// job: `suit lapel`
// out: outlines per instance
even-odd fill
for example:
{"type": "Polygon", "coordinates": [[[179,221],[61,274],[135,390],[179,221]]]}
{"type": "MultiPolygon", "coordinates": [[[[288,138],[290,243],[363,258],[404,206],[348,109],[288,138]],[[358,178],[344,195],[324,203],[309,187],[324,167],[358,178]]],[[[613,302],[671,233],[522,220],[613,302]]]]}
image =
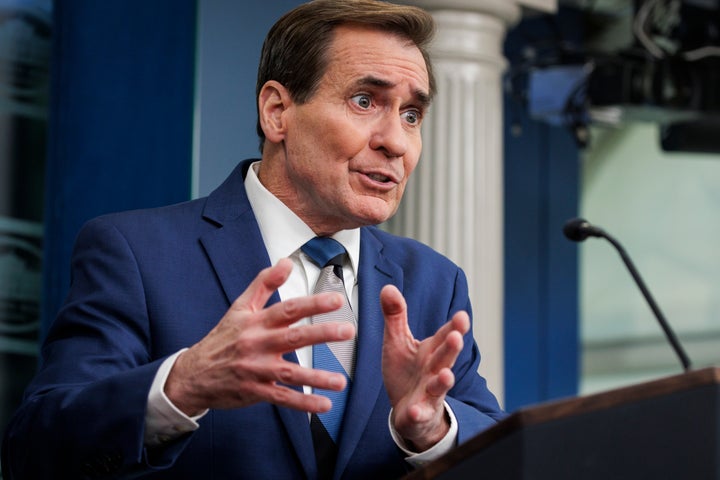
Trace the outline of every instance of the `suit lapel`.
{"type": "Polygon", "coordinates": [[[359,296],[358,323],[358,346],[354,381],[347,408],[339,445],[339,449],[335,477],[339,478],[353,454],[365,429],[383,385],[381,370],[382,347],[384,328],[384,320],[379,301],[380,290],[387,284],[393,284],[402,290],[402,270],[393,262],[382,256],[382,245],[369,229],[363,228],[361,233],[360,264],[358,275],[359,296]]]}
{"type": "MultiPolygon", "coordinates": [[[[208,197],[203,214],[204,219],[218,227],[201,236],[200,240],[216,273],[229,302],[232,303],[245,289],[261,269],[269,267],[270,263],[259,228],[244,188],[244,177],[250,162],[242,162],[221,185],[208,197]]],[[[278,301],[277,295],[270,302],[278,301]]]]}
{"type": "MultiPolygon", "coordinates": [[[[244,177],[250,162],[242,162],[221,186],[209,196],[203,215],[205,219],[218,227],[202,236],[200,240],[220,282],[229,304],[239,296],[262,269],[271,265],[258,225],[247,198],[244,186],[244,177]]],[[[296,454],[309,478],[314,478],[317,471],[307,413],[275,406],[280,420],[287,432],[296,454]]],[[[298,363],[297,356],[292,352],[283,356],[286,360],[298,363]]],[[[281,299],[276,291],[267,304],[273,304],[281,299]]]]}
{"type": "MultiPolygon", "coordinates": [[[[305,471],[308,478],[315,478],[317,475],[317,467],[311,431],[309,425],[309,418],[307,413],[287,408],[274,406],[286,430],[293,446],[296,454],[305,471]]],[[[283,356],[287,361],[298,362],[296,354],[292,352],[283,356]]],[[[295,390],[302,391],[302,387],[293,387],[295,390]]]]}
{"type": "MultiPolygon", "coordinates": [[[[248,210],[241,218],[231,221],[201,237],[201,242],[214,269],[225,293],[230,304],[243,292],[259,271],[269,266],[270,261],[266,251],[258,228],[252,212],[248,210]]],[[[269,302],[274,303],[279,300],[275,294],[269,302]]]]}

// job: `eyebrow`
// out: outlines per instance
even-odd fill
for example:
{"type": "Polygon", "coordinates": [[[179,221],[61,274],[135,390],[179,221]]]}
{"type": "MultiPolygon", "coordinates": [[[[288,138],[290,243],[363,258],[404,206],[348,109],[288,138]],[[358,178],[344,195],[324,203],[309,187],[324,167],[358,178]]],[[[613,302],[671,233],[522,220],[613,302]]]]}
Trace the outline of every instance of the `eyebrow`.
{"type": "MultiPolygon", "coordinates": [[[[387,80],[369,75],[359,79],[356,83],[357,87],[370,86],[384,88],[393,88],[396,84],[387,80]]],[[[413,96],[420,104],[423,108],[427,108],[431,103],[431,98],[428,93],[420,89],[413,90],[413,96]]]]}

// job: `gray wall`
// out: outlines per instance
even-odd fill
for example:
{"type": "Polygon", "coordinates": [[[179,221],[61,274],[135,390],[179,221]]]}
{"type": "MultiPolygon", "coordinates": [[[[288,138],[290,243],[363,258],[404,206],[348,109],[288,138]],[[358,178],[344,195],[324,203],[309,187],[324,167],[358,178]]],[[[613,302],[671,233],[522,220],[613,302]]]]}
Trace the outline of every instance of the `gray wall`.
{"type": "Polygon", "coordinates": [[[247,2],[235,0],[200,0],[198,4],[198,34],[195,127],[193,186],[193,196],[204,196],[220,184],[239,161],[246,158],[259,156],[256,121],[255,84],[257,67],[262,43],[267,32],[274,22],[285,12],[300,4],[301,0],[275,0],[263,2],[247,2]]]}

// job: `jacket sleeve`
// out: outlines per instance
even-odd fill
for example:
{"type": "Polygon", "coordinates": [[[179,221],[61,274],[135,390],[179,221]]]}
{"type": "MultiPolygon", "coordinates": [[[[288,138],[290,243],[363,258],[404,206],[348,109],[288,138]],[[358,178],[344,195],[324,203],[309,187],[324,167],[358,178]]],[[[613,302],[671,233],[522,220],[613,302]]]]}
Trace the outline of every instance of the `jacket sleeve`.
{"type": "Polygon", "coordinates": [[[149,389],[162,359],[151,359],[150,330],[141,273],[129,244],[107,216],[89,222],[79,234],[73,254],[70,294],[43,343],[40,370],[28,388],[23,403],[7,426],[2,451],[3,473],[7,479],[23,479],[131,477],[137,474],[171,465],[190,437],[185,436],[159,450],[150,451],[143,446],[144,419],[149,389]]]}
{"type": "MultiPolygon", "coordinates": [[[[470,331],[465,335],[463,348],[453,368],[456,381],[454,386],[449,392],[446,400],[453,411],[458,421],[458,444],[465,442],[498,422],[507,416],[499,405],[495,396],[489,389],[486,381],[477,371],[480,363],[481,357],[478,347],[474,340],[471,326],[470,331]]],[[[460,310],[466,310],[473,321],[466,278],[462,270],[458,269],[448,319],[456,312],[460,310]]]]}

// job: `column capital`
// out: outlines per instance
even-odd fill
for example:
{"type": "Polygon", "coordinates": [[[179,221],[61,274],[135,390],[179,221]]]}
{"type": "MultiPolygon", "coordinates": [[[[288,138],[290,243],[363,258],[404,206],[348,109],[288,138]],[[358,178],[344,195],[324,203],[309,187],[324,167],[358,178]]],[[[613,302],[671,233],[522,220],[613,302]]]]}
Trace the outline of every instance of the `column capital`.
{"type": "Polygon", "coordinates": [[[403,0],[397,3],[403,3],[415,5],[431,12],[435,11],[444,10],[471,12],[479,13],[489,15],[497,18],[504,22],[507,26],[513,25],[518,21],[521,16],[521,3],[517,0],[403,0]]]}

